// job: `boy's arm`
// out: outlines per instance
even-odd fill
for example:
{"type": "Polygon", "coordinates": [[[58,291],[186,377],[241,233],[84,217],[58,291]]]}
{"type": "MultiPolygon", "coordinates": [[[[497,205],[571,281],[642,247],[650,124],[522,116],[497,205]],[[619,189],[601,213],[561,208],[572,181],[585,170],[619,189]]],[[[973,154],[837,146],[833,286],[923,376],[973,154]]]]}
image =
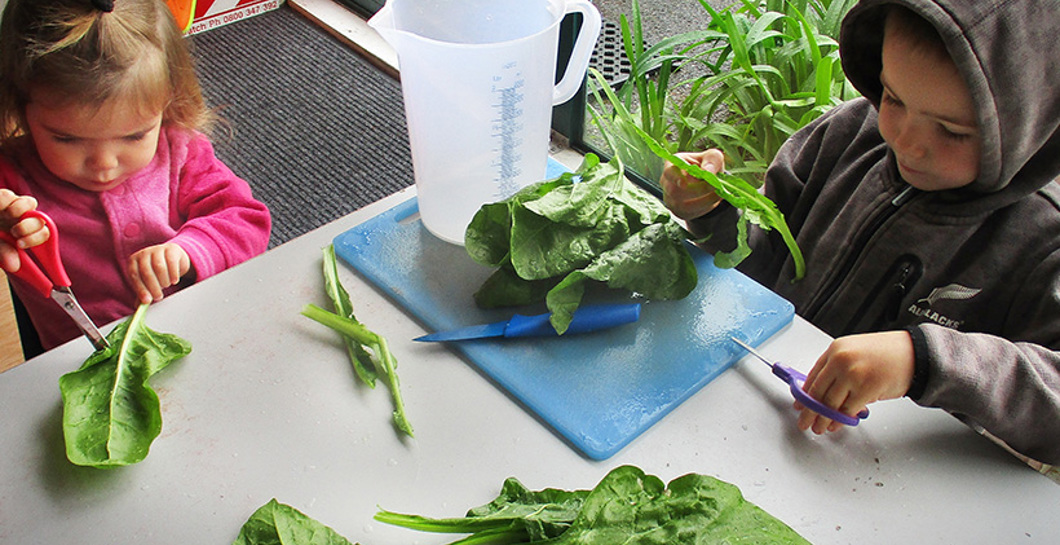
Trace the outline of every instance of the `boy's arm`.
{"type": "Polygon", "coordinates": [[[237,176],[214,155],[212,146],[205,137],[198,135],[188,143],[188,157],[181,170],[177,207],[184,222],[171,242],[178,244],[188,253],[197,281],[206,278],[264,252],[267,248],[271,229],[271,216],[266,206],[253,197],[249,184],[237,176]]]}
{"type": "Polygon", "coordinates": [[[1038,264],[1033,275],[1019,282],[1023,289],[1008,312],[1010,317],[1002,336],[961,332],[933,324],[916,326],[910,329],[913,338],[917,373],[909,396],[920,405],[938,407],[962,416],[985,429],[1019,452],[1036,460],[1055,465],[1060,464],[1060,250],[1038,264]]]}
{"type": "Polygon", "coordinates": [[[985,429],[1017,451],[1036,460],[1054,465],[1060,464],[1060,353],[1040,345],[1029,343],[1015,343],[1000,337],[983,334],[963,333],[935,325],[922,325],[912,331],[918,367],[926,369],[924,392],[914,400],[920,405],[942,408],[985,429]]]}

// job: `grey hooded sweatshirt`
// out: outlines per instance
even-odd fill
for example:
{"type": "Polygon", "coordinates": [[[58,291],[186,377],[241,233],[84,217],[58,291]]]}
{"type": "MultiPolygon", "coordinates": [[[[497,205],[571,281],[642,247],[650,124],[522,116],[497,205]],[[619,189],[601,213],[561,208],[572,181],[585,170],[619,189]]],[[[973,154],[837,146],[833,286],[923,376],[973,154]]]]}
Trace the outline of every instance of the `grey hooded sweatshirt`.
{"type": "MultiPolygon", "coordinates": [[[[1060,184],[1060,47],[1060,2],[1037,0],[863,0],[845,18],[839,43],[843,66],[848,78],[864,96],[836,107],[788,140],[767,172],[765,192],[782,210],[808,262],[805,278],[793,283],[794,263],[777,234],[752,230],[752,253],[739,269],[791,301],[799,314],[833,336],[904,328],[912,334],[916,357],[914,384],[907,395],[920,405],[941,408],[993,434],[1027,457],[1060,465],[1060,184]],[[908,186],[899,176],[894,156],[877,129],[884,5],[901,3],[935,25],[972,94],[982,141],[979,177],[969,185],[955,190],[924,192],[908,186]]],[[[694,232],[715,232],[711,240],[729,240],[735,209],[722,207],[689,224],[694,232]]]]}

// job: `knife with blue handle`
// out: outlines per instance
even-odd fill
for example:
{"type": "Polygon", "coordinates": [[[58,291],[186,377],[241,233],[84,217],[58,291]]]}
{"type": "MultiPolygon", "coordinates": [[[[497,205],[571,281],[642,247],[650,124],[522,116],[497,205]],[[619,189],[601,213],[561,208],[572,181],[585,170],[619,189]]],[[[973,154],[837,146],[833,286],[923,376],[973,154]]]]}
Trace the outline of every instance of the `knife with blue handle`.
{"type": "MultiPolygon", "coordinates": [[[[487,324],[473,326],[429,334],[413,339],[422,342],[440,342],[499,337],[508,338],[542,336],[559,336],[549,321],[550,313],[528,316],[516,314],[509,320],[487,324]]],[[[569,327],[564,335],[596,331],[634,322],[639,319],[640,303],[632,304],[613,304],[584,306],[575,311],[569,327]]]]}

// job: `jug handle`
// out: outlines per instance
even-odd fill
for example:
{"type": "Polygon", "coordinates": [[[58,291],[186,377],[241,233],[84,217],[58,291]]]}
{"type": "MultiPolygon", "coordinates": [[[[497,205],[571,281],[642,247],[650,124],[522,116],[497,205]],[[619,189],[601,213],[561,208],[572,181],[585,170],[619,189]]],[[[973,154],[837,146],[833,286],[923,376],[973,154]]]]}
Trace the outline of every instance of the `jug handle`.
{"type": "Polygon", "coordinates": [[[587,0],[568,0],[564,13],[577,12],[583,14],[583,20],[571,54],[570,60],[561,80],[556,85],[553,90],[553,105],[558,105],[571,99],[578,91],[586,72],[602,26],[601,16],[596,7],[587,0]]]}

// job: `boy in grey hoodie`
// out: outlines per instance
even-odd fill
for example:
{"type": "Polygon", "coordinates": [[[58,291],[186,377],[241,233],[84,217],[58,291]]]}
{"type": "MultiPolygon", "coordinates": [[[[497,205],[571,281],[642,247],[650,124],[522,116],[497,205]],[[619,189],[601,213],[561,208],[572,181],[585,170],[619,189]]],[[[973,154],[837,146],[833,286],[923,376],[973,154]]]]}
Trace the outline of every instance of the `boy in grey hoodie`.
{"type": "MultiPolygon", "coordinates": [[[[782,210],[807,260],[806,277],[793,283],[793,263],[778,235],[755,229],[750,239],[753,252],[739,269],[793,302],[799,314],[836,338],[810,371],[805,388],[813,397],[852,416],[874,401],[908,396],[920,405],[942,408],[997,437],[1022,454],[1042,462],[1060,465],[1060,183],[1060,39],[1060,3],[1049,0],[862,0],[845,17],[839,46],[846,75],[863,96],[838,106],[787,140],[766,175],[765,192],[782,210]]],[[[711,244],[729,242],[736,210],[710,193],[697,192],[680,171],[668,166],[661,179],[667,205],[698,234],[712,233],[711,244]]],[[[799,427],[819,433],[840,429],[840,424],[800,407],[799,427]]],[[[682,157],[715,173],[723,169],[722,153],[712,150],[682,157]]]]}

